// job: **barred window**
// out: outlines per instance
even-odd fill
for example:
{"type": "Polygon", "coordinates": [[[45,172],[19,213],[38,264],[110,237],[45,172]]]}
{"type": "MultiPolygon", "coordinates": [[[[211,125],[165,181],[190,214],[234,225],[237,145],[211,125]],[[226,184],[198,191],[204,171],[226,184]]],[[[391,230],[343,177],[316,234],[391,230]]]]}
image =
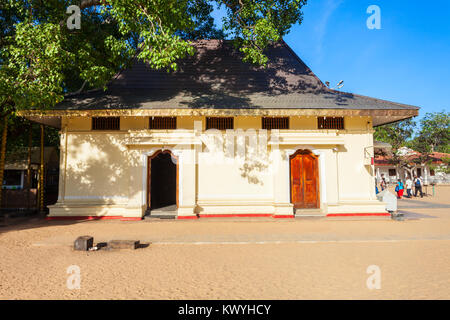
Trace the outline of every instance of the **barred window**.
{"type": "Polygon", "coordinates": [[[223,130],[230,129],[234,129],[234,118],[232,117],[207,117],[206,120],[206,130],[211,129],[216,129],[223,130]]]}
{"type": "Polygon", "coordinates": [[[176,129],[177,127],[177,118],[175,117],[150,117],[149,120],[149,129],[176,129]]]}
{"type": "Polygon", "coordinates": [[[120,130],[120,117],[93,117],[92,120],[92,130],[120,130]]]}
{"type": "Polygon", "coordinates": [[[396,169],[389,169],[388,172],[389,176],[396,176],[396,169]]]}
{"type": "Polygon", "coordinates": [[[3,188],[8,188],[9,190],[12,186],[18,189],[23,187],[23,173],[25,173],[21,170],[6,170],[4,171],[3,184],[3,188]]]}
{"type": "Polygon", "coordinates": [[[318,128],[321,129],[344,129],[344,118],[342,117],[318,117],[318,128]]]}
{"type": "Polygon", "coordinates": [[[289,129],[289,117],[263,117],[262,120],[262,129],[268,129],[266,130],[275,129],[289,129]]]}

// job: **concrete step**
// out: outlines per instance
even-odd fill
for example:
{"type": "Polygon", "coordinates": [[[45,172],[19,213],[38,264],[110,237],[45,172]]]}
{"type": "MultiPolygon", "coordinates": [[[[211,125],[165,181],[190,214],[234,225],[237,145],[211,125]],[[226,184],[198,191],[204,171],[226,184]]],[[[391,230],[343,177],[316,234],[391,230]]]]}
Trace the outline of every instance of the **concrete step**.
{"type": "Polygon", "coordinates": [[[320,209],[295,209],[295,218],[317,217],[324,217],[326,214],[320,209]]]}
{"type": "Polygon", "coordinates": [[[177,206],[175,205],[172,205],[160,208],[151,210],[149,215],[144,217],[144,219],[148,218],[149,219],[175,219],[177,216],[177,206]]]}

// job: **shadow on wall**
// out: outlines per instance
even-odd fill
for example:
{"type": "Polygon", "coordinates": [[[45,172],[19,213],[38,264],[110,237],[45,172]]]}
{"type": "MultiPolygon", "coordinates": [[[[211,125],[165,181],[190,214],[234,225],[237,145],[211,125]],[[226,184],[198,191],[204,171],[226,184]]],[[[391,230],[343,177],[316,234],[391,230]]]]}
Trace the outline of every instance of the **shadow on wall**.
{"type": "MultiPolygon", "coordinates": [[[[114,202],[118,199],[109,199],[109,196],[119,196],[119,200],[126,201],[129,195],[128,186],[132,182],[127,168],[131,167],[140,166],[140,153],[136,150],[128,150],[123,144],[123,140],[119,138],[121,135],[105,134],[83,134],[82,138],[72,135],[71,136],[70,150],[68,150],[68,160],[66,182],[66,194],[68,200],[75,200],[92,199],[92,197],[104,198],[104,202],[114,202]]],[[[68,225],[82,223],[89,223],[92,221],[72,220],[57,220],[47,221],[44,216],[32,216],[19,220],[10,218],[11,222],[5,225],[0,216],[0,233],[37,228],[43,228],[51,226],[68,225]]],[[[136,193],[129,196],[133,197],[136,196],[141,188],[137,188],[136,193]]],[[[104,215],[106,211],[99,214],[104,215]]]]}
{"type": "Polygon", "coordinates": [[[88,199],[104,199],[105,202],[120,203],[126,203],[129,196],[129,185],[131,177],[128,170],[133,167],[140,165],[140,156],[137,150],[129,150],[123,144],[123,136],[120,134],[108,134],[101,133],[97,134],[85,134],[78,136],[74,135],[68,136],[71,140],[69,144],[66,180],[66,200],[76,199],[79,200],[88,199]]]}
{"type": "Polygon", "coordinates": [[[249,184],[259,185],[263,186],[268,174],[269,164],[269,155],[267,147],[267,138],[263,138],[261,143],[260,138],[255,131],[243,133],[242,135],[233,133],[232,136],[224,135],[217,129],[206,134],[205,146],[201,152],[204,161],[220,165],[224,165],[231,166],[239,171],[242,178],[247,180],[249,184]]]}
{"type": "Polygon", "coordinates": [[[260,176],[260,174],[263,174],[268,168],[268,164],[265,162],[261,161],[257,159],[246,159],[245,162],[239,169],[241,172],[241,176],[246,179],[251,184],[255,184],[264,185],[263,181],[260,176]]]}

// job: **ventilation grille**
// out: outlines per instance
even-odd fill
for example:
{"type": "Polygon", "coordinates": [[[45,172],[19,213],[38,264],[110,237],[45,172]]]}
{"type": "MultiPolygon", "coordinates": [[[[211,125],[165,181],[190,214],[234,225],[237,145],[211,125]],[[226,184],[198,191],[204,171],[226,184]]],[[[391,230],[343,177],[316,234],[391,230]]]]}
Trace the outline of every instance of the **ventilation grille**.
{"type": "Polygon", "coordinates": [[[211,129],[217,129],[221,130],[232,129],[234,128],[234,118],[232,117],[207,117],[206,120],[206,130],[211,129]]]}
{"type": "Polygon", "coordinates": [[[271,129],[289,129],[289,117],[263,117],[262,120],[262,129],[270,130],[271,129]]]}
{"type": "Polygon", "coordinates": [[[120,130],[120,117],[93,117],[92,120],[92,130],[120,130]]]}
{"type": "Polygon", "coordinates": [[[344,129],[344,118],[342,117],[319,117],[318,120],[318,128],[321,129],[344,129]]]}
{"type": "Polygon", "coordinates": [[[177,127],[177,118],[175,117],[150,117],[149,120],[149,129],[176,129],[177,127]]]}

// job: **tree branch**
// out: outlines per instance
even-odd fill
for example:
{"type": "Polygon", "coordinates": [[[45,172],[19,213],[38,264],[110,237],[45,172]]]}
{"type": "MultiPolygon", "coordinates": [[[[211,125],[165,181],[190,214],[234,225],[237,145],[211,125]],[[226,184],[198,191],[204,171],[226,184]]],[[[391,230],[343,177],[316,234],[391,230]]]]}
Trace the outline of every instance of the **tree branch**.
{"type": "Polygon", "coordinates": [[[80,9],[82,10],[88,7],[100,5],[104,5],[106,4],[106,0],[83,0],[80,5],[80,9]]]}

